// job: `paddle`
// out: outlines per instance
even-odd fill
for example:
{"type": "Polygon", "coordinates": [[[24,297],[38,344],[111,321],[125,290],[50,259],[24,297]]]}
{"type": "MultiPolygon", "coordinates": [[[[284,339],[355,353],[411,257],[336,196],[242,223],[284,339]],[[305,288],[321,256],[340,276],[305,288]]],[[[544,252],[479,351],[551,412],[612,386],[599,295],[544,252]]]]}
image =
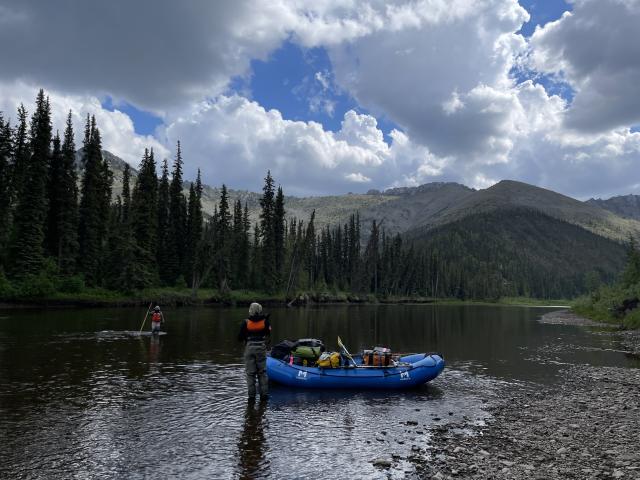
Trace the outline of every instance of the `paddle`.
{"type": "Polygon", "coordinates": [[[342,342],[339,336],[338,335],[337,342],[338,346],[342,349],[347,357],[352,361],[354,366],[357,368],[358,366],[353,358],[349,352],[346,347],[342,342]]]}
{"type": "Polygon", "coordinates": [[[145,322],[146,324],[146,319],[150,310],[152,303],[150,303],[147,311],[145,315],[144,319],[140,328],[139,333],[142,333],[142,329],[143,329],[145,322]]]}

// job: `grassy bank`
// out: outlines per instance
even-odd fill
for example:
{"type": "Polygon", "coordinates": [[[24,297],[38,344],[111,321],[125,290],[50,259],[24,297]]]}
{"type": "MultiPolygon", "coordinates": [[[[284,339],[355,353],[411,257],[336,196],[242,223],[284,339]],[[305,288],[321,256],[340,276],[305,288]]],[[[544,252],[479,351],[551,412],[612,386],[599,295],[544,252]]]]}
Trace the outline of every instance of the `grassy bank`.
{"type": "Polygon", "coordinates": [[[581,316],[603,323],[608,323],[629,329],[636,329],[640,328],[640,308],[636,308],[625,312],[620,310],[625,300],[637,298],[640,294],[639,288],[635,287],[623,288],[619,286],[607,286],[600,288],[590,295],[581,297],[575,300],[572,304],[572,311],[581,316]]]}
{"type": "Polygon", "coordinates": [[[470,300],[448,299],[437,299],[436,304],[450,304],[454,305],[458,304],[481,305],[492,305],[515,306],[549,307],[552,306],[569,306],[572,304],[572,300],[564,299],[542,299],[526,297],[504,297],[494,300],[470,300]]]}
{"type": "Polygon", "coordinates": [[[522,297],[510,297],[492,301],[474,300],[465,300],[416,296],[376,296],[372,294],[355,294],[350,292],[330,291],[301,292],[286,298],[284,292],[271,293],[247,290],[236,290],[223,293],[215,289],[200,289],[194,299],[189,288],[151,288],[127,294],[120,292],[99,288],[80,287],[71,292],[57,291],[31,292],[14,290],[11,295],[0,296],[0,302],[5,306],[34,306],[39,307],[54,306],[109,307],[147,305],[151,302],[163,305],[183,306],[192,305],[248,305],[255,300],[265,305],[286,305],[297,306],[331,304],[433,304],[458,305],[497,305],[532,306],[568,305],[569,300],[544,300],[522,297]]]}

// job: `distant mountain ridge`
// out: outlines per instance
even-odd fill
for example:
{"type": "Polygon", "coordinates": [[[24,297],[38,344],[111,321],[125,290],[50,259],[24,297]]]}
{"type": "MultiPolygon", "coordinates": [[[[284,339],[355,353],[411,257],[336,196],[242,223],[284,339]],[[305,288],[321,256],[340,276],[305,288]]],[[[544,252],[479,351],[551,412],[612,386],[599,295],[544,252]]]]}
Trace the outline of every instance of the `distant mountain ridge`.
{"type": "MultiPolygon", "coordinates": [[[[413,187],[390,188],[384,191],[372,190],[365,194],[350,194],[310,197],[285,196],[285,206],[288,218],[295,217],[306,221],[315,209],[316,214],[315,221],[317,228],[346,223],[351,214],[358,212],[361,220],[363,232],[367,234],[371,221],[376,220],[389,233],[394,234],[420,229],[424,232],[461,220],[470,215],[522,208],[537,210],[552,218],[581,227],[595,234],[617,241],[626,241],[630,235],[640,236],[640,196],[615,197],[609,200],[591,200],[583,202],[547,189],[512,180],[504,180],[486,189],[476,190],[454,182],[435,182],[413,187]]],[[[247,203],[252,223],[259,220],[261,193],[229,189],[230,202],[240,199],[243,204],[247,203]]],[[[122,187],[122,174],[125,164],[123,160],[107,151],[102,151],[114,174],[113,195],[117,197],[122,187]]],[[[211,216],[218,204],[221,191],[219,187],[204,185],[202,202],[205,213],[211,216]]],[[[185,181],[183,186],[185,193],[189,190],[190,182],[185,181]]],[[[137,171],[131,167],[132,180],[137,176],[137,171]]]]}
{"type": "Polygon", "coordinates": [[[585,203],[598,206],[622,217],[631,219],[640,220],[640,195],[629,194],[629,195],[611,197],[611,198],[604,200],[599,198],[597,199],[590,199],[585,203]]]}

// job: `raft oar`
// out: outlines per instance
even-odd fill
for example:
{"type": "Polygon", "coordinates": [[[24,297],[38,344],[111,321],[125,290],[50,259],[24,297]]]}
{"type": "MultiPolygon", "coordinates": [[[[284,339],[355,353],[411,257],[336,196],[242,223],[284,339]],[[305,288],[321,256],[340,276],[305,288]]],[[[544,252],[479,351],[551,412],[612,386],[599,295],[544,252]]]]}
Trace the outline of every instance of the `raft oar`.
{"type": "Polygon", "coordinates": [[[352,361],[354,366],[357,368],[358,366],[357,364],[349,352],[346,347],[342,342],[339,336],[338,335],[337,342],[338,346],[342,349],[347,357],[352,361]]]}
{"type": "Polygon", "coordinates": [[[145,322],[146,324],[146,319],[150,310],[152,303],[150,303],[141,326],[139,332],[141,335],[145,322]]]}

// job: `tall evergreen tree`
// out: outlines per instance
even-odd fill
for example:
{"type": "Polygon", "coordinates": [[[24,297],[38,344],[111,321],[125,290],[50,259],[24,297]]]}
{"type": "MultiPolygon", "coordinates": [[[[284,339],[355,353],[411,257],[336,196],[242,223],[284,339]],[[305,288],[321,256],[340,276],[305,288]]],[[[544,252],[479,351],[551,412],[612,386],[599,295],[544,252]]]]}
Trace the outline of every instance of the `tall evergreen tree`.
{"type": "Polygon", "coordinates": [[[313,210],[307,227],[304,239],[304,249],[303,247],[304,255],[304,267],[307,273],[307,283],[309,288],[313,288],[315,282],[317,269],[316,256],[316,245],[315,222],[315,210],[313,210]]]}
{"type": "Polygon", "coordinates": [[[47,191],[49,202],[48,207],[46,237],[45,239],[46,249],[46,253],[51,257],[58,258],[59,240],[60,235],[58,217],[59,219],[61,207],[59,203],[59,194],[58,190],[63,170],[63,163],[60,137],[57,131],[53,139],[51,156],[49,166],[47,191]]]}
{"type": "Polygon", "coordinates": [[[168,250],[166,278],[169,284],[174,284],[185,268],[184,262],[185,258],[186,242],[187,207],[186,200],[182,191],[182,166],[183,164],[180,141],[177,146],[176,158],[173,165],[172,176],[172,180],[170,186],[170,198],[169,215],[170,219],[169,230],[168,250]]]}
{"type": "Polygon", "coordinates": [[[281,287],[284,265],[285,241],[285,216],[284,197],[282,188],[279,185],[274,204],[274,215],[273,224],[275,256],[274,260],[275,266],[275,282],[277,287],[281,287]]]}
{"type": "Polygon", "coordinates": [[[261,209],[260,220],[262,274],[264,288],[268,291],[275,291],[278,286],[276,266],[275,220],[275,199],[274,180],[268,170],[263,189],[263,194],[260,200],[261,209]]]}
{"type": "Polygon", "coordinates": [[[22,195],[22,191],[28,175],[27,171],[30,163],[31,151],[28,135],[27,114],[25,107],[21,104],[18,110],[18,121],[14,131],[13,152],[11,190],[12,188],[12,197],[14,208],[22,195]]]}
{"type": "Polygon", "coordinates": [[[11,253],[12,272],[14,277],[19,278],[39,273],[43,267],[44,259],[44,245],[47,209],[47,175],[51,152],[51,143],[52,131],[49,100],[45,96],[44,91],[40,89],[36,102],[36,109],[31,119],[30,132],[30,138],[31,156],[25,169],[25,176],[18,200],[15,217],[15,227],[12,240],[11,253]]]}
{"type": "Polygon", "coordinates": [[[123,181],[122,192],[118,199],[119,204],[115,211],[115,216],[110,234],[110,258],[108,264],[108,287],[128,293],[133,291],[137,286],[137,275],[138,269],[135,256],[136,247],[132,230],[130,214],[131,208],[130,179],[130,165],[125,164],[123,175],[123,181]]]}
{"type": "Polygon", "coordinates": [[[216,237],[217,241],[215,247],[215,268],[217,276],[219,289],[223,290],[228,289],[228,278],[230,270],[231,240],[231,215],[229,210],[228,193],[225,183],[222,186],[218,212],[218,216],[216,228],[216,237]]]}
{"type": "Polygon", "coordinates": [[[365,271],[364,269],[365,280],[368,284],[367,287],[367,291],[371,291],[376,295],[378,291],[379,273],[379,252],[380,232],[376,220],[373,220],[370,235],[365,252],[365,271]]]}
{"type": "Polygon", "coordinates": [[[264,284],[262,266],[262,250],[260,241],[261,237],[260,226],[255,222],[253,230],[253,239],[251,251],[251,259],[249,271],[250,271],[249,280],[249,287],[256,289],[260,289],[264,288],[264,284]]]}
{"type": "Polygon", "coordinates": [[[107,241],[107,234],[110,217],[110,204],[112,176],[107,163],[102,156],[101,136],[96,124],[95,117],[87,117],[83,144],[82,159],[83,172],[81,184],[81,196],[79,208],[78,234],[80,271],[85,274],[85,279],[88,285],[101,285],[103,279],[102,268],[105,257],[105,249],[107,241]]]}
{"type": "Polygon", "coordinates": [[[146,149],[141,162],[137,179],[131,198],[131,225],[135,246],[135,254],[133,288],[140,289],[157,284],[158,278],[158,272],[156,259],[157,245],[158,203],[158,183],[155,160],[153,152],[146,149]]]}
{"type": "Polygon", "coordinates": [[[238,258],[237,269],[237,284],[243,288],[248,288],[250,283],[249,276],[250,273],[249,266],[251,255],[250,249],[251,245],[250,238],[250,230],[251,226],[249,218],[248,207],[246,201],[242,213],[242,225],[239,231],[239,241],[237,245],[237,254],[238,258]]]}
{"type": "Polygon", "coordinates": [[[172,281],[171,267],[171,263],[169,259],[170,253],[170,197],[169,174],[167,162],[165,158],[162,168],[162,174],[158,190],[158,220],[157,224],[158,228],[157,237],[157,256],[160,279],[164,285],[170,286],[172,281]]]}
{"type": "Polygon", "coordinates": [[[11,189],[11,166],[13,150],[12,139],[13,133],[9,121],[5,122],[0,112],[0,272],[6,260],[5,255],[12,224],[11,213],[12,190],[11,189]]]}
{"type": "Polygon", "coordinates": [[[79,245],[77,236],[78,224],[78,181],[76,169],[75,145],[71,110],[67,118],[62,147],[62,174],[60,178],[60,187],[58,191],[58,203],[60,207],[58,222],[59,227],[58,264],[61,274],[71,274],[75,272],[79,245]]]}
{"type": "Polygon", "coordinates": [[[69,112],[64,137],[64,142],[61,146],[58,134],[54,137],[53,149],[49,171],[49,183],[48,187],[49,201],[47,240],[48,254],[55,259],[60,272],[64,274],[74,274],[78,247],[77,238],[77,225],[78,205],[77,176],[75,166],[75,147],[71,112],[69,112]]]}
{"type": "MultiPolygon", "coordinates": [[[[185,278],[188,284],[193,287],[196,282],[204,279],[196,273],[201,271],[199,257],[203,248],[202,244],[204,226],[201,199],[202,193],[202,187],[200,169],[198,171],[195,184],[191,183],[188,202],[188,213],[185,256],[185,278]]],[[[211,245],[206,245],[207,252],[214,247],[211,245]]]]}

